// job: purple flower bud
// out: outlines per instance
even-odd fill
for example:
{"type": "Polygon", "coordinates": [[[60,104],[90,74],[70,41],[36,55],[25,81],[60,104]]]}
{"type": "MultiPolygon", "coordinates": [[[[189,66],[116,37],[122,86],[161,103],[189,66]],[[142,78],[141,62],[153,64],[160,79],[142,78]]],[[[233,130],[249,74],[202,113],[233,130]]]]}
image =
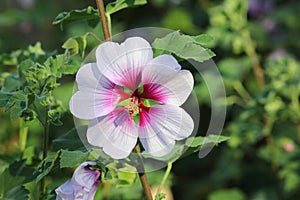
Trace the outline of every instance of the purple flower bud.
{"type": "Polygon", "coordinates": [[[66,182],[55,190],[55,191],[57,195],[57,199],[66,200],[93,200],[97,189],[100,183],[98,179],[99,179],[101,173],[99,171],[90,169],[89,166],[93,166],[97,164],[94,162],[84,162],[78,167],[76,169],[71,179],[66,182]]]}
{"type": "Polygon", "coordinates": [[[248,10],[250,15],[254,17],[259,17],[266,14],[266,13],[270,12],[273,8],[273,2],[270,0],[250,0],[249,2],[249,6],[248,10]]]}

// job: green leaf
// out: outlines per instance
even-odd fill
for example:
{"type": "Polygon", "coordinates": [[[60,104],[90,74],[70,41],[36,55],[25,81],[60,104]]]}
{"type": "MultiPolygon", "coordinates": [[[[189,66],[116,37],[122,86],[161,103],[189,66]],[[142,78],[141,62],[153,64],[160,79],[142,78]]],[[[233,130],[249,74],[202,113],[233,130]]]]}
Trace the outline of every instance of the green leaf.
{"type": "Polygon", "coordinates": [[[165,36],[166,37],[156,39],[152,44],[153,49],[163,50],[167,52],[167,53],[171,53],[174,54],[183,59],[192,59],[199,62],[202,62],[211,58],[216,55],[209,49],[205,48],[200,44],[205,42],[205,38],[203,35],[202,38],[199,35],[198,37],[185,35],[180,33],[179,31],[175,31],[165,36]]]}
{"type": "Polygon", "coordinates": [[[2,196],[1,195],[0,193],[0,198],[4,200],[11,200],[28,199],[29,191],[23,186],[17,186],[15,187],[14,187],[9,190],[2,196]]]}
{"type": "Polygon", "coordinates": [[[12,93],[2,92],[0,90],[0,107],[5,107],[9,101],[9,100],[13,94],[12,93]]]}
{"type": "Polygon", "coordinates": [[[106,13],[111,15],[112,14],[123,9],[130,7],[132,7],[146,4],[147,2],[147,0],[117,0],[117,1],[109,3],[106,7],[106,13]]]}
{"type": "Polygon", "coordinates": [[[86,8],[81,10],[73,10],[69,12],[63,12],[58,15],[53,22],[53,24],[60,24],[61,30],[66,25],[74,22],[85,21],[87,22],[89,26],[94,27],[98,24],[99,20],[98,10],[93,8],[93,7],[90,6],[86,8]]]}
{"type": "MultiPolygon", "coordinates": [[[[67,149],[71,151],[79,150],[83,151],[87,151],[86,150],[81,140],[80,139],[76,128],[74,128],[72,129],[63,135],[53,141],[53,150],[56,151],[62,149],[67,149]]],[[[87,126],[82,126],[78,127],[79,130],[85,132],[87,128],[87,126]]]]}
{"type": "Polygon", "coordinates": [[[205,137],[201,136],[194,137],[191,137],[186,140],[186,145],[190,147],[197,148],[208,144],[212,144],[216,145],[222,142],[226,141],[231,138],[230,137],[217,135],[211,134],[205,137]]]}
{"type": "Polygon", "coordinates": [[[166,194],[162,193],[160,193],[155,196],[155,200],[162,200],[166,198],[166,194]]]}
{"type": "Polygon", "coordinates": [[[36,64],[31,60],[28,59],[22,62],[18,65],[18,73],[22,84],[24,84],[27,79],[27,74],[29,69],[33,67],[36,64]]]}
{"type": "Polygon", "coordinates": [[[206,34],[202,34],[197,36],[192,36],[192,37],[196,43],[198,43],[200,45],[206,46],[213,42],[214,38],[210,35],[206,34]]]}
{"type": "Polygon", "coordinates": [[[2,91],[7,92],[12,92],[17,90],[21,85],[18,77],[11,74],[7,74],[9,75],[5,76],[3,86],[1,89],[2,91]]]}
{"type": "Polygon", "coordinates": [[[137,176],[136,169],[136,168],[127,164],[125,164],[125,166],[121,168],[117,171],[117,176],[119,181],[117,185],[116,186],[118,187],[122,187],[131,186],[134,182],[135,181],[137,176]]]}
{"type": "Polygon", "coordinates": [[[222,190],[218,190],[210,194],[208,200],[226,200],[230,199],[239,200],[245,200],[246,198],[243,192],[237,189],[220,189],[222,190]]]}
{"type": "Polygon", "coordinates": [[[84,57],[84,52],[86,48],[87,43],[86,39],[87,37],[86,33],[84,36],[80,36],[69,38],[62,46],[62,48],[66,49],[71,57],[72,56],[79,54],[82,56],[80,57],[84,57]]]}
{"type": "Polygon", "coordinates": [[[185,142],[181,141],[177,141],[175,145],[170,153],[164,156],[160,157],[154,157],[148,153],[144,151],[145,152],[142,152],[143,157],[147,158],[151,158],[157,160],[169,163],[175,162],[178,159],[180,159],[200,150],[200,149],[206,145],[211,144],[212,144],[216,145],[229,139],[229,137],[216,135],[211,134],[211,135],[204,137],[200,136],[196,137],[192,137],[188,138],[185,142]]]}
{"type": "Polygon", "coordinates": [[[33,175],[34,170],[32,168],[26,167],[25,162],[26,164],[26,160],[20,160],[22,161],[17,161],[13,163],[7,168],[6,168],[0,176],[0,199],[9,199],[13,200],[20,199],[27,199],[28,192],[22,185],[29,182],[33,180],[34,176],[33,175]]]}
{"type": "Polygon", "coordinates": [[[48,175],[55,166],[58,166],[58,160],[60,156],[61,152],[62,151],[58,151],[56,152],[52,152],[48,153],[47,157],[43,160],[39,166],[40,170],[41,169],[43,164],[44,166],[44,170],[40,172],[36,179],[36,182],[38,182],[44,177],[48,175]]]}
{"type": "Polygon", "coordinates": [[[61,151],[60,160],[60,168],[68,167],[72,167],[81,163],[85,161],[89,155],[89,153],[87,152],[77,151],[73,151],[63,150],[61,151]]]}
{"type": "Polygon", "coordinates": [[[15,93],[14,93],[9,100],[5,106],[6,110],[10,110],[10,115],[11,119],[14,119],[18,117],[21,117],[23,113],[27,108],[27,103],[28,99],[26,94],[24,92],[20,91],[15,93]]]}

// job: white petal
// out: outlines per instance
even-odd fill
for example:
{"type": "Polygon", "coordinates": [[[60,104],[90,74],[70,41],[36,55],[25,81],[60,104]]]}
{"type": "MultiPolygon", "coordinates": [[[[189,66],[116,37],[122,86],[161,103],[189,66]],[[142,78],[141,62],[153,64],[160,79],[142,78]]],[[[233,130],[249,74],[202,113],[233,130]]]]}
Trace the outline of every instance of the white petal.
{"type": "Polygon", "coordinates": [[[90,120],[98,117],[106,115],[111,112],[122,99],[124,99],[123,94],[120,90],[116,89],[112,89],[112,90],[102,88],[102,90],[98,90],[93,92],[87,91],[77,91],[71,98],[69,105],[71,113],[76,117],[82,119],[90,120]]]}
{"type": "Polygon", "coordinates": [[[163,54],[163,55],[158,56],[151,60],[148,65],[154,65],[162,67],[169,67],[176,70],[177,71],[179,71],[181,68],[180,64],[177,61],[172,55],[163,54]]]}
{"type": "Polygon", "coordinates": [[[71,180],[66,181],[63,185],[62,185],[55,190],[56,193],[58,197],[61,197],[56,199],[70,199],[74,198],[74,191],[72,183],[71,185],[71,180]]]}
{"type": "Polygon", "coordinates": [[[139,126],[139,138],[143,146],[147,152],[155,156],[161,156],[165,155],[171,151],[174,146],[176,140],[181,140],[186,138],[193,132],[194,124],[192,118],[181,108],[177,106],[171,105],[157,105],[152,107],[147,111],[142,111],[139,126]]]}
{"type": "Polygon", "coordinates": [[[129,155],[136,144],[138,135],[137,131],[137,127],[135,123],[129,114],[126,110],[122,108],[118,108],[108,115],[91,121],[88,128],[87,135],[88,142],[94,146],[103,147],[103,151],[110,156],[116,159],[123,159],[129,155]]]}
{"type": "Polygon", "coordinates": [[[185,102],[192,91],[194,82],[192,74],[186,70],[182,70],[178,71],[169,67],[162,65],[154,64],[150,64],[145,67],[142,73],[142,82],[144,89],[143,97],[153,99],[162,103],[176,105],[180,106],[185,102]]]}
{"type": "Polygon", "coordinates": [[[138,37],[127,38],[122,44],[111,42],[107,42],[103,43],[98,47],[96,52],[97,64],[100,71],[108,78],[113,82],[118,85],[127,87],[134,91],[138,86],[140,82],[141,71],[144,66],[152,59],[153,55],[152,49],[150,45],[147,41],[142,38],[138,37]]]}
{"type": "Polygon", "coordinates": [[[88,91],[95,92],[96,90],[109,89],[113,89],[115,86],[115,84],[110,81],[102,74],[100,72],[98,68],[96,63],[90,63],[82,66],[79,70],[76,75],[76,80],[78,87],[79,90],[84,91],[88,91]]]}

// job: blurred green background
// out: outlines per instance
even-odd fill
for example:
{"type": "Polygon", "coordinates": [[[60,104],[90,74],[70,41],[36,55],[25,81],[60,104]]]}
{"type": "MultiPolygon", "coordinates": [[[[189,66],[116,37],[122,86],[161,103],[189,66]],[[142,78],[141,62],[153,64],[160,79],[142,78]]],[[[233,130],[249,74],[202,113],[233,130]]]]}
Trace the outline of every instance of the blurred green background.
{"type": "MultiPolygon", "coordinates": [[[[194,35],[208,33],[214,37],[214,42],[208,45],[216,54],[214,60],[223,77],[227,94],[227,116],[223,134],[232,137],[229,141],[216,147],[204,159],[199,159],[197,153],[175,163],[172,174],[172,180],[169,184],[175,199],[241,200],[246,199],[261,200],[300,199],[300,109],[299,105],[300,83],[300,66],[299,61],[300,53],[300,2],[296,0],[154,0],[148,0],[148,4],[137,8],[126,9],[112,15],[112,34],[133,28],[144,27],[161,27],[179,30],[183,33],[194,35]],[[263,69],[265,85],[261,86],[257,82],[253,68],[257,63],[263,69]]],[[[61,45],[70,37],[84,35],[88,30],[102,38],[101,24],[92,29],[85,23],[73,23],[61,30],[59,26],[52,25],[52,21],[60,12],[75,9],[82,9],[88,6],[96,7],[95,1],[71,0],[66,1],[56,0],[47,1],[37,0],[0,0],[0,53],[2,57],[17,49],[25,49],[39,41],[46,52],[63,52],[61,45]]],[[[0,112],[0,151],[7,155],[14,155],[18,146],[18,120],[11,121],[6,112],[0,112]]],[[[205,84],[200,77],[195,77],[195,88],[201,112],[201,118],[199,134],[204,136],[210,114],[210,106],[205,84]]],[[[68,111],[68,102],[72,93],[74,77],[68,76],[61,80],[61,85],[55,92],[56,97],[62,101],[64,106],[68,111]]],[[[28,145],[33,147],[27,151],[38,151],[42,138],[41,127],[36,123],[32,123],[29,128],[30,139],[28,145]]],[[[58,127],[51,127],[50,136],[52,140],[74,127],[71,114],[67,111],[62,120],[65,125],[58,127]]],[[[131,187],[113,192],[111,199],[133,199],[130,195],[131,187]]],[[[0,73],[16,71],[16,67],[1,63],[0,73]]],[[[162,175],[149,174],[150,182],[158,184],[162,175]]],[[[51,176],[58,182],[53,181],[53,186],[66,180],[59,180],[60,172],[51,176]]],[[[88,50],[96,46],[97,41],[90,38],[88,42],[88,50]]],[[[0,167],[1,173],[4,167],[0,167]]]]}

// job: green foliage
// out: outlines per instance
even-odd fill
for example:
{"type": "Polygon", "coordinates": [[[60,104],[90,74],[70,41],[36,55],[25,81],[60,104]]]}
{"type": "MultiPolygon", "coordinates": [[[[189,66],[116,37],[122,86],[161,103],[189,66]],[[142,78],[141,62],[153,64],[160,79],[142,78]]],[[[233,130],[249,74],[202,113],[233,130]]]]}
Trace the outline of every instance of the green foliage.
{"type": "Polygon", "coordinates": [[[107,4],[106,9],[106,14],[110,15],[123,9],[136,6],[143,5],[147,3],[147,0],[117,0],[114,2],[110,2],[112,3],[107,4]]]}
{"type": "Polygon", "coordinates": [[[211,37],[207,36],[208,35],[200,36],[190,36],[182,34],[178,31],[176,31],[169,34],[162,38],[155,39],[155,40],[152,45],[155,50],[162,51],[164,51],[159,53],[160,54],[165,53],[174,54],[179,57],[183,59],[191,59],[195,60],[199,62],[202,62],[211,58],[216,55],[211,51],[212,50],[203,47],[202,45],[206,43],[211,41],[211,37]]]}
{"type": "Polygon", "coordinates": [[[26,167],[25,162],[25,160],[24,160],[12,163],[9,167],[4,170],[0,176],[0,198],[3,199],[9,199],[13,200],[16,199],[27,199],[29,192],[30,191],[26,190],[23,184],[27,183],[33,180],[33,174],[34,170],[31,168],[26,167]]]}
{"type": "Polygon", "coordinates": [[[229,137],[216,135],[210,134],[209,136],[205,137],[200,136],[188,138],[185,142],[178,141],[175,145],[175,146],[171,152],[165,156],[159,157],[154,157],[147,153],[148,152],[143,152],[142,155],[146,158],[151,158],[157,160],[163,161],[169,163],[175,162],[177,160],[187,156],[193,153],[197,152],[202,148],[203,148],[207,145],[217,145],[222,142],[226,141],[230,138],[229,137]]]}
{"type": "Polygon", "coordinates": [[[34,61],[40,61],[48,57],[48,56],[42,48],[40,42],[38,42],[34,45],[29,45],[27,49],[23,50],[20,49],[18,50],[13,51],[9,54],[3,53],[5,54],[0,54],[0,65],[4,65],[15,66],[19,64],[23,61],[27,59],[30,59],[34,61]]]}
{"type": "Polygon", "coordinates": [[[81,163],[87,160],[87,158],[89,154],[86,151],[85,153],[81,151],[73,151],[63,150],[61,151],[60,160],[60,168],[68,167],[72,167],[81,163]]]}
{"type": "Polygon", "coordinates": [[[63,12],[58,15],[54,20],[53,23],[54,25],[59,24],[60,24],[61,29],[63,29],[63,27],[71,23],[76,22],[84,21],[88,23],[89,26],[94,27],[98,24],[99,20],[98,10],[93,8],[93,7],[90,6],[86,8],[79,10],[73,10],[69,12],[63,12]]]}
{"type": "Polygon", "coordinates": [[[240,200],[244,200],[246,199],[245,195],[239,190],[237,189],[226,189],[222,190],[218,190],[210,194],[209,198],[207,199],[212,200],[225,200],[229,199],[240,200]]]}
{"type": "Polygon", "coordinates": [[[62,48],[66,49],[70,55],[71,56],[79,54],[83,57],[84,55],[84,51],[86,47],[87,44],[86,39],[87,34],[83,36],[74,37],[70,38],[63,44],[62,48]]]}
{"type": "MultiPolygon", "coordinates": [[[[53,139],[53,150],[56,151],[60,150],[61,149],[66,149],[72,151],[80,150],[84,151],[87,149],[85,149],[83,144],[79,137],[78,133],[76,128],[72,128],[72,129],[63,135],[58,138],[57,137],[54,141],[53,139]]],[[[83,131],[87,129],[87,126],[82,126],[78,127],[79,132],[85,132],[83,131]]]]}

